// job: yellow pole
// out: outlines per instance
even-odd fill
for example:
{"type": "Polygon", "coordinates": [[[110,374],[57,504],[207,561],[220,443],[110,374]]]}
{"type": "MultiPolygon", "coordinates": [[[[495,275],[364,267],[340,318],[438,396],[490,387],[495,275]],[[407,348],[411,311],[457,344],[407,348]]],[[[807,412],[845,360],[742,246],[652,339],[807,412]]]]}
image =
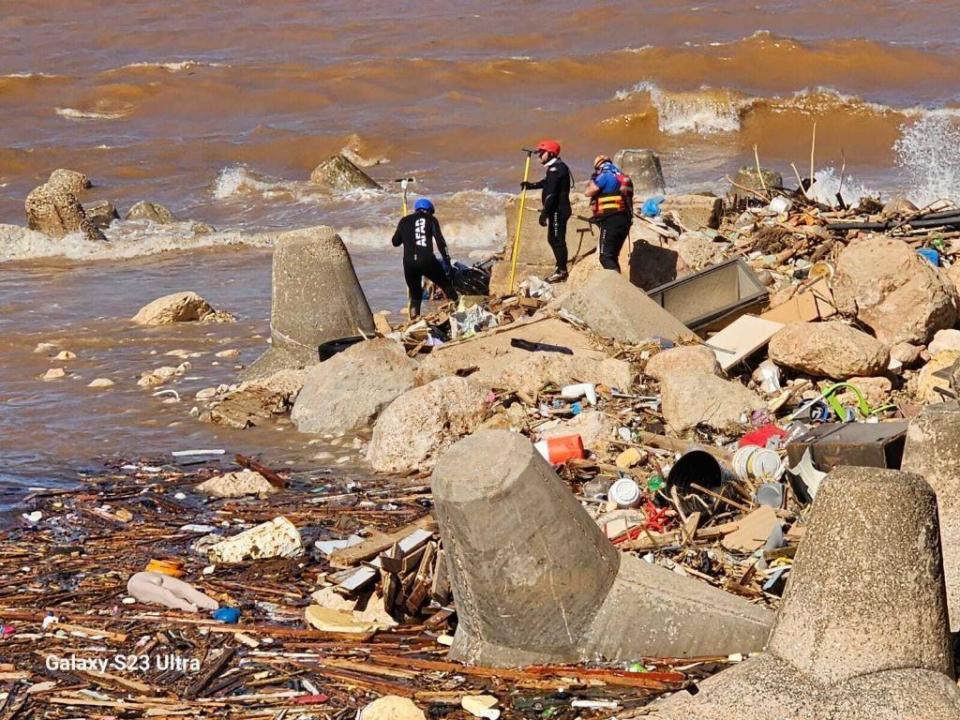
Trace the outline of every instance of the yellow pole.
{"type": "Polygon", "coordinates": [[[404,178],[401,182],[402,194],[402,217],[404,217],[408,214],[407,209],[407,188],[408,180],[404,178]]]}
{"type": "Polygon", "coordinates": [[[524,184],[522,188],[514,240],[512,248],[512,256],[511,271],[509,285],[509,292],[513,294],[514,288],[516,271],[519,252],[522,223],[525,206],[526,190],[525,184],[528,180],[532,152],[527,151],[523,180],[524,184]]]}

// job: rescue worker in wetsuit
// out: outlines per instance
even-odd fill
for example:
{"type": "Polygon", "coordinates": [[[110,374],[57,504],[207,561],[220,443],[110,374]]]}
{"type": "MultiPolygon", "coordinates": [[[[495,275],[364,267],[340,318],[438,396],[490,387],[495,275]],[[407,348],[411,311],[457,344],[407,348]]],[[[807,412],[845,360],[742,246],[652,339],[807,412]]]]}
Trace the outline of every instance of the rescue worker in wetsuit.
{"type": "Polygon", "coordinates": [[[631,227],[633,210],[630,203],[621,186],[621,172],[606,155],[598,155],[594,162],[594,172],[584,192],[591,201],[593,220],[600,228],[599,249],[599,257],[602,267],[620,272],[619,255],[631,227]]]}
{"type": "Polygon", "coordinates": [[[391,242],[394,247],[403,246],[403,263],[404,275],[408,290],[410,319],[420,316],[423,295],[422,278],[426,277],[443,290],[444,294],[449,300],[458,301],[458,295],[448,275],[451,265],[448,249],[438,221],[434,216],[435,209],[430,199],[420,198],[414,203],[414,212],[401,218],[391,242]],[[434,241],[444,261],[443,266],[434,255],[434,241]]]}
{"type": "Polygon", "coordinates": [[[571,214],[570,195],[572,180],[569,168],[560,158],[560,144],[552,140],[542,140],[537,147],[540,161],[546,170],[544,179],[537,182],[522,182],[523,189],[542,189],[542,209],[539,220],[541,226],[547,227],[548,233],[547,238],[556,260],[556,271],[546,279],[548,283],[561,282],[567,279],[568,252],[566,241],[567,222],[571,214]]]}

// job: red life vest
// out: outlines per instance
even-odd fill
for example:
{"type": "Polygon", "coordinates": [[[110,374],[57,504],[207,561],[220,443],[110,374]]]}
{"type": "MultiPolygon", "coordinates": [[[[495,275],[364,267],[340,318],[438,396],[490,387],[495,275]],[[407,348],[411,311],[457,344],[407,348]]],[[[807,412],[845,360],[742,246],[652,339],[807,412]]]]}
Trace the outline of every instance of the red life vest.
{"type": "Polygon", "coordinates": [[[615,175],[618,182],[618,190],[612,193],[600,194],[591,199],[591,205],[594,216],[597,217],[617,212],[629,212],[632,216],[634,191],[632,178],[618,169],[615,175]]]}

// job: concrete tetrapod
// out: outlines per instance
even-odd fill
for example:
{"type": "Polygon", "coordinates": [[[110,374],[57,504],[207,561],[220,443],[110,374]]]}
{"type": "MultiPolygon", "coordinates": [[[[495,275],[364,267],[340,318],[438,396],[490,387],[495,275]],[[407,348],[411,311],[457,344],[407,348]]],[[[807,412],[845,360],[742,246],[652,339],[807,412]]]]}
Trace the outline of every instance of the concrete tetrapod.
{"type": "Polygon", "coordinates": [[[301,368],[319,362],[318,348],[321,343],[362,333],[373,334],[375,330],[371,311],[357,277],[349,254],[340,237],[332,228],[323,226],[281,233],[275,244],[272,269],[271,348],[242,374],[244,381],[268,376],[281,369],[301,368]]]}
{"type": "Polygon", "coordinates": [[[901,469],[922,475],[937,493],[941,539],[948,607],[952,632],[960,632],[960,406],[956,402],[928,405],[909,425],[901,469]]]}
{"type": "Polygon", "coordinates": [[[771,613],[708,585],[630,557],[622,557],[547,462],[522,435],[502,430],[483,430],[464,438],[440,456],[432,477],[433,495],[460,621],[449,657],[465,662],[496,666],[593,660],[599,656],[612,660],[654,656],[698,656],[760,651],[766,643],[772,619],[771,613]]]}
{"type": "Polygon", "coordinates": [[[697,695],[684,691],[657,703],[650,717],[660,720],[870,720],[960,718],[960,691],[955,684],[940,553],[936,498],[930,486],[918,475],[863,467],[841,467],[832,471],[821,485],[767,652],[701,683],[697,695]]]}

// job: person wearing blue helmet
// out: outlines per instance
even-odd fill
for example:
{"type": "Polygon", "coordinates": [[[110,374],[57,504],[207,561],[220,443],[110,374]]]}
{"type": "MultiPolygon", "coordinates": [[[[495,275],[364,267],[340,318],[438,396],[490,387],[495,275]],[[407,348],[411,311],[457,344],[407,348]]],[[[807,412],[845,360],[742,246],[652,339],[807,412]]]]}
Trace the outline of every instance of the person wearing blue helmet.
{"type": "Polygon", "coordinates": [[[392,246],[397,247],[403,246],[403,263],[404,275],[408,290],[410,319],[420,316],[423,294],[422,281],[425,276],[442,290],[449,300],[458,301],[458,295],[449,276],[451,265],[448,249],[439,222],[434,216],[435,208],[428,198],[419,198],[414,205],[414,212],[402,218],[398,224],[392,240],[392,246]],[[434,256],[434,242],[443,259],[443,264],[434,256]]]}

